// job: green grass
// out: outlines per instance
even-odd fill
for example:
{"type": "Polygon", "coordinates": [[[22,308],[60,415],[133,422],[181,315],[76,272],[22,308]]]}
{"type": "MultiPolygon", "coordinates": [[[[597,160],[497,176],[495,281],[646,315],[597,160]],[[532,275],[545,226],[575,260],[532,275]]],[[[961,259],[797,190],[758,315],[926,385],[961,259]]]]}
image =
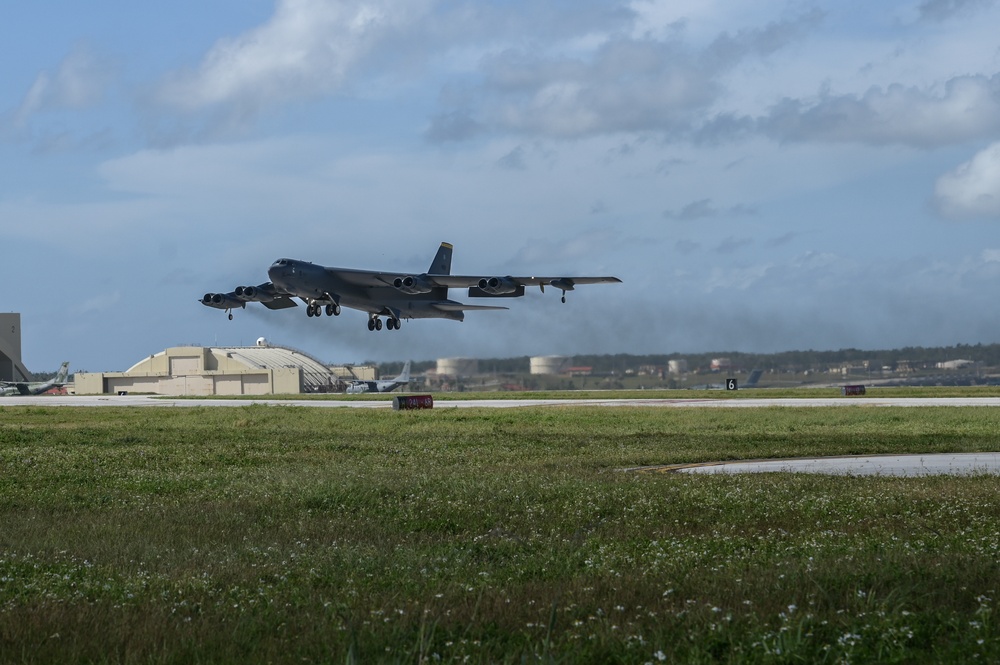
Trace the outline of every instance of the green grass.
{"type": "Polygon", "coordinates": [[[627,467],[711,460],[837,454],[1000,450],[1000,411],[991,408],[711,409],[549,407],[508,410],[439,408],[420,412],[251,406],[235,408],[126,408],[0,407],[0,662],[188,663],[193,662],[620,662],[960,662],[1000,660],[1000,626],[995,615],[1000,591],[1000,482],[995,476],[908,479],[771,474],[726,477],[622,472],[627,467]]]}

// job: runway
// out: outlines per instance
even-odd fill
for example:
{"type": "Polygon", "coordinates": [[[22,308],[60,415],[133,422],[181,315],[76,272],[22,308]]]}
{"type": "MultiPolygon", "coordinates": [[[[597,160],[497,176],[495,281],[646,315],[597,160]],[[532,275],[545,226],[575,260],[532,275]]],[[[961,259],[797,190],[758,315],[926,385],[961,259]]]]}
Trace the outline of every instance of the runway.
{"type": "MultiPolygon", "coordinates": [[[[835,397],[831,398],[752,398],[714,399],[694,398],[672,399],[515,399],[459,400],[435,400],[434,408],[524,408],[585,406],[618,407],[709,408],[834,407],[1000,407],[1000,397],[946,397],[938,398],[835,397]]],[[[0,397],[0,407],[15,406],[136,407],[239,407],[257,404],[276,406],[318,408],[391,408],[392,397],[398,393],[390,393],[382,400],[307,399],[273,399],[269,398],[239,399],[212,398],[208,399],[167,397],[147,395],[100,395],[66,396],[52,395],[0,397]]]]}
{"type": "Polygon", "coordinates": [[[631,470],[644,472],[698,474],[723,474],[785,472],[857,476],[920,477],[934,475],[957,475],[1000,474],[1000,453],[947,453],[933,454],[843,456],[716,462],[696,464],[655,466],[631,470]]]}

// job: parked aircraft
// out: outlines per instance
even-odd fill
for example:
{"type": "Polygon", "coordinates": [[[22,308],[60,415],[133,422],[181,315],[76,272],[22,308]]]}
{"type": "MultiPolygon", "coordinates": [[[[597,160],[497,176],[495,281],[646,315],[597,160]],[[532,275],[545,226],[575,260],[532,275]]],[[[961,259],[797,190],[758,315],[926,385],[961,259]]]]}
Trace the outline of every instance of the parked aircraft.
{"type": "Polygon", "coordinates": [[[17,395],[36,395],[41,394],[54,387],[61,387],[67,383],[69,362],[63,362],[57,374],[53,379],[43,382],[24,382],[0,381],[0,396],[17,395]]]}
{"type": "Polygon", "coordinates": [[[510,298],[524,296],[526,286],[552,287],[561,291],[563,303],[566,293],[579,285],[621,282],[617,277],[562,277],[451,275],[453,245],[442,242],[427,272],[417,274],[361,270],[323,266],[300,260],[284,258],[275,261],[268,270],[270,281],[257,286],[241,286],[228,293],[207,293],[201,300],[202,304],[227,311],[231,320],[234,308],[245,308],[247,302],[258,302],[271,309],[281,309],[296,306],[295,297],[306,303],[306,316],[313,317],[340,315],[342,306],[368,313],[368,330],[382,330],[384,317],[387,330],[399,329],[402,319],[439,318],[463,321],[465,311],[509,309],[501,306],[465,304],[448,299],[449,288],[468,288],[468,296],[474,298],[510,298]]]}
{"type": "Polygon", "coordinates": [[[407,360],[404,366],[401,373],[393,379],[385,380],[367,381],[357,380],[349,381],[346,393],[351,394],[358,394],[372,392],[390,392],[401,386],[407,385],[410,381],[410,375],[411,361],[407,360]]]}

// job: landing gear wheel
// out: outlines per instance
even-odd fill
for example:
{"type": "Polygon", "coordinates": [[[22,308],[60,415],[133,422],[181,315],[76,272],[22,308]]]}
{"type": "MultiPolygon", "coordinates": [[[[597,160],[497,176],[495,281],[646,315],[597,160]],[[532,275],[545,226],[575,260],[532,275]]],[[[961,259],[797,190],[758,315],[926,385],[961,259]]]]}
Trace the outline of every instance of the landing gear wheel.
{"type": "Polygon", "coordinates": [[[374,325],[376,330],[382,330],[383,326],[382,322],[381,320],[376,318],[374,321],[374,325]]]}
{"type": "Polygon", "coordinates": [[[334,315],[335,310],[335,306],[332,304],[327,304],[325,308],[326,316],[330,316],[334,315]]]}
{"type": "Polygon", "coordinates": [[[333,306],[333,315],[338,317],[341,313],[341,309],[340,305],[335,303],[333,306]]]}
{"type": "Polygon", "coordinates": [[[564,303],[566,302],[566,298],[565,295],[562,295],[561,300],[562,303],[564,303]]]}
{"type": "Polygon", "coordinates": [[[369,331],[374,331],[376,326],[375,319],[371,318],[370,318],[368,322],[368,327],[369,331]]]}
{"type": "Polygon", "coordinates": [[[232,313],[229,313],[228,315],[228,319],[231,320],[234,318],[232,313]]]}
{"type": "Polygon", "coordinates": [[[310,318],[314,316],[314,312],[313,307],[312,305],[307,305],[306,309],[306,313],[307,317],[311,317],[310,318]]]}

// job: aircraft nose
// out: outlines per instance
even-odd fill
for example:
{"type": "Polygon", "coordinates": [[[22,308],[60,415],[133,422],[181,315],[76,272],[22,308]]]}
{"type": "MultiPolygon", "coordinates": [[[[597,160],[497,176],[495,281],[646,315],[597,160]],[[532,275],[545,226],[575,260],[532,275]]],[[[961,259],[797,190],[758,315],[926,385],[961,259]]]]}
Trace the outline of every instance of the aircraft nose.
{"type": "Polygon", "coordinates": [[[271,279],[272,283],[276,277],[279,278],[286,273],[286,267],[279,262],[275,262],[268,270],[268,275],[271,279]]]}

